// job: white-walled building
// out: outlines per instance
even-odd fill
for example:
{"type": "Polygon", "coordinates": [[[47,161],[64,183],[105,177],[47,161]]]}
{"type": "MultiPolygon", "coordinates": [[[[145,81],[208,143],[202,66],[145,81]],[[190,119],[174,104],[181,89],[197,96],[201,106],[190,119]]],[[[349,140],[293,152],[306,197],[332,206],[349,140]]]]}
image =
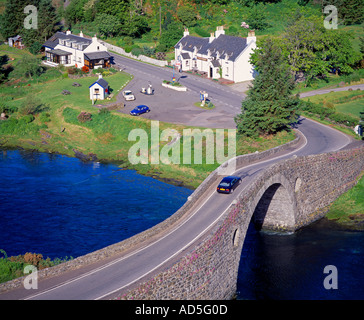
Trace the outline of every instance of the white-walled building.
{"type": "Polygon", "coordinates": [[[184,36],[175,46],[175,59],[181,61],[181,67],[183,71],[194,71],[205,72],[209,78],[217,79],[222,78],[236,82],[240,82],[254,79],[254,66],[250,64],[249,60],[251,54],[256,47],[256,39],[254,31],[249,31],[248,37],[245,38],[226,35],[222,25],[217,30],[208,37],[204,38],[200,37],[190,36],[188,29],[185,29],[184,36]]]}
{"type": "Polygon", "coordinates": [[[50,65],[56,65],[61,64],[67,66],[74,66],[78,68],[85,66],[89,67],[90,69],[106,67],[110,67],[110,60],[111,56],[108,52],[107,47],[99,42],[96,36],[91,39],[84,37],[82,32],[78,35],[73,35],[70,30],[65,33],[59,31],[44,43],[44,44],[47,61],[50,65]]]}
{"type": "Polygon", "coordinates": [[[109,93],[109,86],[107,81],[103,79],[101,73],[99,76],[99,79],[89,86],[90,98],[90,99],[94,101],[99,100],[104,100],[109,93]]]}

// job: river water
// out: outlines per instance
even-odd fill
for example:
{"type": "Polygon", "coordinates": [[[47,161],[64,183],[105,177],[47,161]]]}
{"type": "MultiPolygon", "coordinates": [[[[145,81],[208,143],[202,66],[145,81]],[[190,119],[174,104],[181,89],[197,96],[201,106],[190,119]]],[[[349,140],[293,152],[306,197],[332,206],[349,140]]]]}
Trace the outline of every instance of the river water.
{"type": "MultiPolygon", "coordinates": [[[[131,170],[122,170],[113,164],[83,163],[77,159],[59,155],[14,150],[10,151],[0,150],[0,249],[5,250],[8,256],[23,254],[27,252],[42,253],[44,257],[56,258],[77,257],[120,241],[153,226],[167,218],[182,206],[192,191],[186,188],[173,186],[139,174],[131,170]]],[[[364,232],[349,232],[337,230],[323,221],[318,222],[291,235],[255,231],[254,227],[250,226],[244,245],[239,270],[237,299],[364,299],[364,278],[363,274],[364,256],[364,232]],[[323,284],[326,276],[333,277],[333,273],[323,273],[326,265],[336,266],[338,289],[326,290],[323,284]]]]}

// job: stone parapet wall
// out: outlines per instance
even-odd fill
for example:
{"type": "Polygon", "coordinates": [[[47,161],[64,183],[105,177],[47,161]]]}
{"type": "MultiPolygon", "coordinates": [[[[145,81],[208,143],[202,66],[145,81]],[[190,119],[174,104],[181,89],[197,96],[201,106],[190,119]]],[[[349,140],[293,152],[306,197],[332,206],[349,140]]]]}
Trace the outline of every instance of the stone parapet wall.
{"type": "Polygon", "coordinates": [[[126,52],[123,48],[104,42],[101,43],[106,46],[108,50],[114,51],[115,52],[121,55],[127,56],[127,57],[155,65],[162,67],[168,65],[168,62],[164,60],[159,60],[155,59],[142,55],[136,56],[131,53],[126,52]]]}

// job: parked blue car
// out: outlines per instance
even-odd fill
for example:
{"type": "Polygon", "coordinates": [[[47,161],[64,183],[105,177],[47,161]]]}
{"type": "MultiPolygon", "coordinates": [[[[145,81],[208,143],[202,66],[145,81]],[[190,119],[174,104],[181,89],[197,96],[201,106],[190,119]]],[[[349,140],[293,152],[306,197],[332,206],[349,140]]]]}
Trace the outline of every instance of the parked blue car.
{"type": "Polygon", "coordinates": [[[141,114],[150,112],[150,110],[148,106],[144,105],[140,105],[138,106],[131,111],[130,114],[134,116],[137,116],[141,114]]]}

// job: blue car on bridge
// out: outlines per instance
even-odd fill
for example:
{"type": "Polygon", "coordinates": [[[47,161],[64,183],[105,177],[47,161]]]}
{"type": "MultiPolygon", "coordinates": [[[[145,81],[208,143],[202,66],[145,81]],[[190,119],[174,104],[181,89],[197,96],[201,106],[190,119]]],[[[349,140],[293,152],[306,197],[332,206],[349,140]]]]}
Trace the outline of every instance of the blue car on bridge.
{"type": "Polygon", "coordinates": [[[141,114],[150,112],[150,110],[148,106],[144,105],[140,105],[138,106],[131,111],[130,114],[134,116],[139,116],[141,114]]]}
{"type": "Polygon", "coordinates": [[[234,189],[239,185],[240,185],[242,181],[240,177],[236,176],[228,176],[223,178],[217,187],[217,192],[222,193],[233,193],[234,189]]]}

